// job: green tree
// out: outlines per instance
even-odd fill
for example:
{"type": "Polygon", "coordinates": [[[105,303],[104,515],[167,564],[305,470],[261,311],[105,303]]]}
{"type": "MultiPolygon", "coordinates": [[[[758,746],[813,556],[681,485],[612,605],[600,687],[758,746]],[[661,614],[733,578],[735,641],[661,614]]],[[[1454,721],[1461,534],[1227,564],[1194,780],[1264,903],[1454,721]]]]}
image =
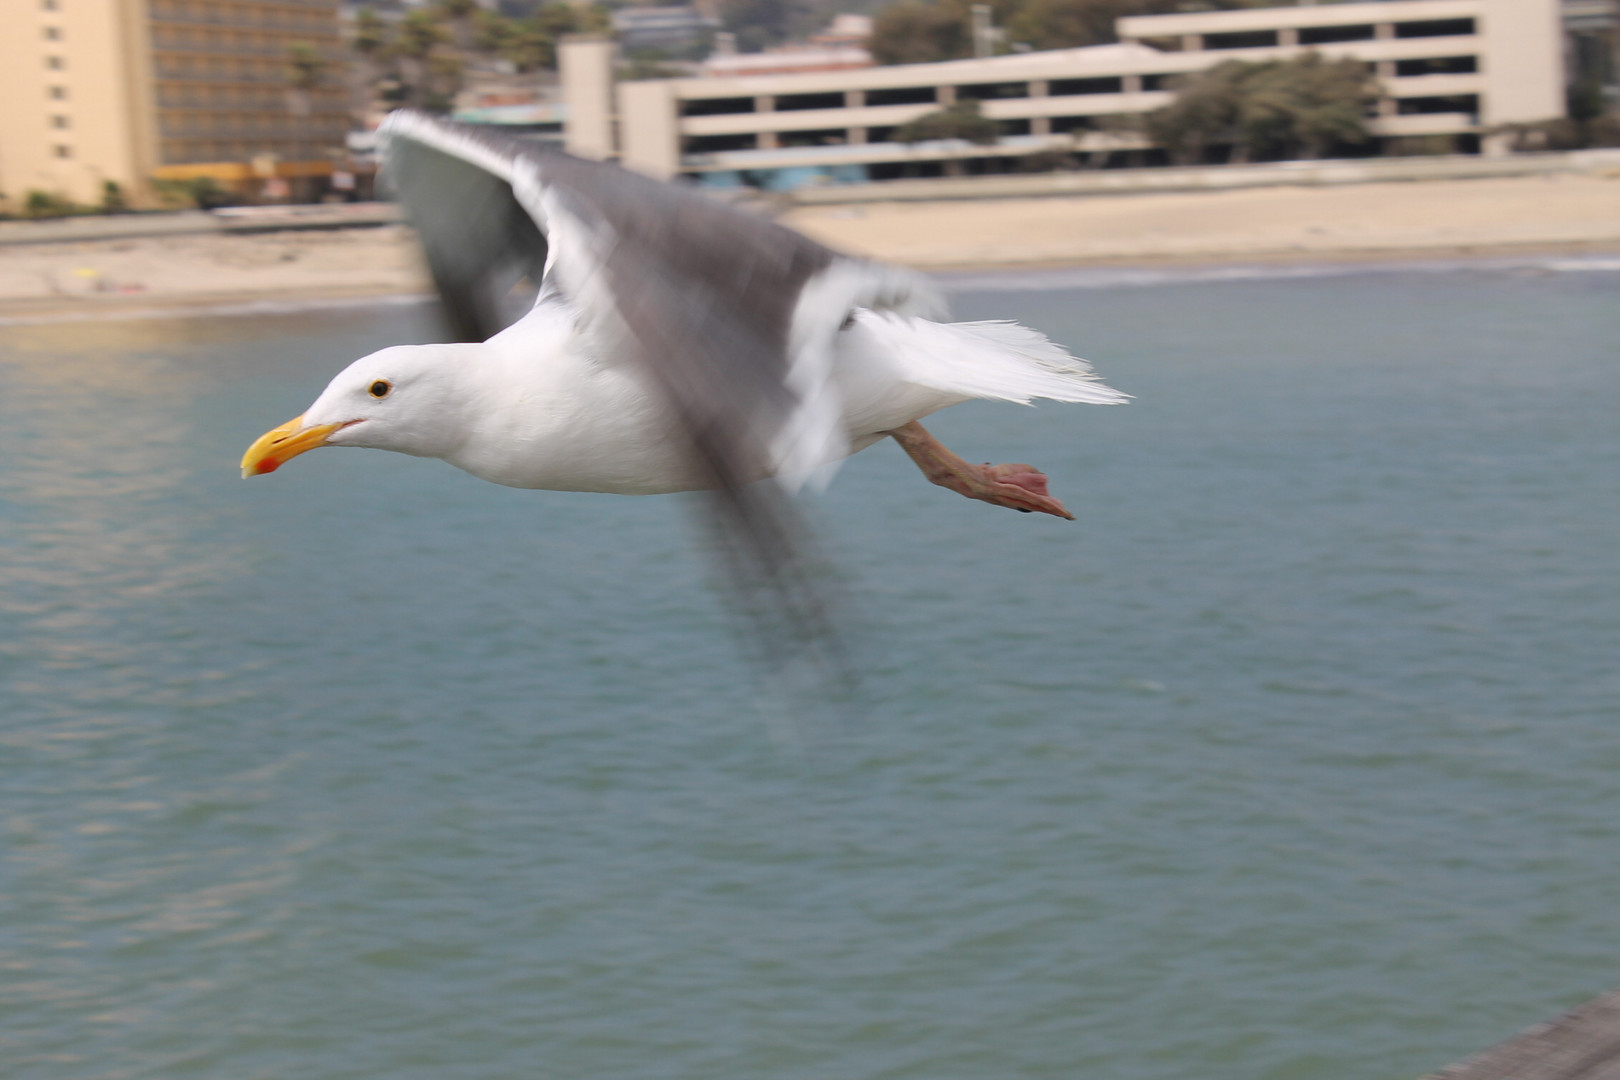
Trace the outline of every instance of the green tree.
{"type": "MultiPolygon", "coordinates": [[[[1006,42],[1041,50],[1087,46],[1115,42],[1114,20],[1124,16],[1180,10],[1188,5],[1181,0],[989,0],[994,23],[1003,29],[1006,42]]],[[[972,0],[900,0],[877,13],[869,47],[879,64],[930,62],[972,56],[973,46],[970,27],[972,0]]],[[[1201,6],[1231,6],[1206,0],[1201,6]]]]}
{"type": "Polygon", "coordinates": [[[896,128],[893,137],[896,142],[911,144],[927,141],[958,139],[978,145],[989,145],[996,142],[997,130],[994,121],[982,115],[979,102],[973,98],[958,101],[939,110],[926,114],[896,128]]]}
{"type": "Polygon", "coordinates": [[[595,5],[578,7],[565,3],[546,3],[535,9],[529,17],[510,25],[505,39],[500,47],[500,54],[515,65],[520,72],[556,68],[557,43],[563,36],[573,33],[603,33],[608,25],[608,16],[603,9],[595,5]]]}
{"type": "Polygon", "coordinates": [[[501,49],[501,55],[515,66],[518,71],[525,73],[541,69],[550,69],[556,67],[556,39],[550,30],[536,18],[531,17],[514,24],[501,49]]]}
{"type": "Polygon", "coordinates": [[[391,77],[394,44],[390,26],[373,8],[365,7],[357,12],[350,46],[359,57],[359,78],[373,97],[386,97],[381,84],[391,77]]]}
{"type": "Polygon", "coordinates": [[[390,37],[387,24],[372,7],[363,7],[357,12],[354,33],[351,43],[353,49],[369,60],[375,59],[385,52],[390,42],[390,37]]]}
{"type": "Polygon", "coordinates": [[[396,37],[390,51],[394,66],[392,73],[397,83],[395,92],[383,94],[392,104],[408,104],[441,111],[448,107],[443,94],[437,90],[433,67],[433,59],[437,50],[449,42],[449,36],[436,11],[418,8],[408,12],[398,25],[396,37]]]}
{"type": "Polygon", "coordinates": [[[152,185],[159,197],[169,206],[190,206],[199,209],[208,210],[231,204],[231,195],[212,178],[204,176],[183,180],[153,180],[152,185]]]}
{"type": "Polygon", "coordinates": [[[1210,146],[1224,144],[1230,147],[1228,161],[1241,164],[1256,156],[1319,158],[1337,145],[1357,145],[1368,141],[1367,118],[1378,94],[1376,81],[1361,61],[1326,59],[1314,51],[1289,60],[1254,63],[1227,61],[1177,81],[1175,100],[1143,118],[1144,130],[1180,164],[1201,162],[1210,146]]]}
{"type": "Polygon", "coordinates": [[[129,212],[130,208],[127,198],[120,184],[113,180],[103,180],[100,209],[103,214],[121,214],[129,212]]]}
{"type": "Polygon", "coordinates": [[[66,197],[39,189],[31,189],[26,193],[23,216],[34,219],[61,217],[81,213],[82,209],[66,197]]]}
{"type": "Polygon", "coordinates": [[[1177,0],[1019,0],[1004,15],[1007,41],[1027,45],[1036,50],[1082,47],[1116,42],[1115,21],[1124,16],[1164,13],[1183,9],[1187,6],[1177,0]]]}
{"type": "Polygon", "coordinates": [[[1320,159],[1336,145],[1360,145],[1370,138],[1366,122],[1378,96],[1377,82],[1365,63],[1349,58],[1329,60],[1313,50],[1288,61],[1268,65],[1249,81],[1249,124],[1258,126],[1262,137],[1275,132],[1285,152],[1310,160],[1320,159]]]}
{"type": "Polygon", "coordinates": [[[307,93],[321,84],[327,67],[327,61],[315,46],[301,41],[287,45],[285,74],[288,85],[297,90],[307,93]]]}
{"type": "Polygon", "coordinates": [[[460,56],[450,53],[438,53],[430,56],[424,84],[418,88],[419,103],[427,112],[448,113],[454,106],[455,96],[464,83],[464,64],[460,56]]]}
{"type": "Polygon", "coordinates": [[[1238,145],[1242,140],[1242,124],[1244,97],[1243,83],[1255,66],[1236,61],[1225,61],[1205,71],[1179,78],[1171,85],[1176,94],[1171,103],[1147,115],[1142,122],[1145,132],[1152,141],[1165,149],[1175,165],[1201,164],[1209,147],[1216,144],[1238,145]]]}
{"type": "Polygon", "coordinates": [[[480,11],[476,0],[434,0],[435,15],[450,26],[450,34],[457,47],[466,51],[472,47],[474,28],[473,21],[475,13],[480,11]]]}
{"type": "Polygon", "coordinates": [[[583,34],[606,34],[611,32],[612,28],[611,16],[606,8],[600,4],[583,5],[565,4],[551,5],[555,7],[564,7],[568,9],[572,24],[571,32],[583,34]]]}
{"type": "Polygon", "coordinates": [[[313,157],[313,145],[308,140],[308,119],[312,111],[313,93],[323,81],[327,65],[326,59],[314,45],[302,42],[288,44],[285,56],[286,106],[298,135],[298,153],[302,159],[313,157]]]}
{"type": "Polygon", "coordinates": [[[474,17],[471,46],[474,51],[486,55],[499,55],[503,53],[515,32],[515,26],[511,20],[497,12],[479,9],[474,17]]]}
{"type": "Polygon", "coordinates": [[[875,61],[880,64],[902,64],[931,62],[972,56],[971,26],[966,5],[950,0],[935,3],[930,0],[900,0],[881,11],[875,19],[868,47],[875,61]]]}
{"type": "Polygon", "coordinates": [[[543,2],[520,21],[478,7],[476,0],[433,0],[431,7],[411,9],[396,26],[392,26],[367,7],[358,12],[351,47],[366,60],[365,78],[375,95],[388,105],[413,105],[433,111],[448,111],[465,80],[465,71],[476,55],[502,57],[524,72],[555,68],[557,41],[567,33],[602,31],[610,22],[604,8],[594,4],[576,6],[565,2],[543,2]]]}
{"type": "Polygon", "coordinates": [[[401,55],[419,61],[425,61],[435,47],[448,41],[448,37],[442,24],[433,12],[418,8],[410,11],[399,25],[397,48],[401,55]]]}

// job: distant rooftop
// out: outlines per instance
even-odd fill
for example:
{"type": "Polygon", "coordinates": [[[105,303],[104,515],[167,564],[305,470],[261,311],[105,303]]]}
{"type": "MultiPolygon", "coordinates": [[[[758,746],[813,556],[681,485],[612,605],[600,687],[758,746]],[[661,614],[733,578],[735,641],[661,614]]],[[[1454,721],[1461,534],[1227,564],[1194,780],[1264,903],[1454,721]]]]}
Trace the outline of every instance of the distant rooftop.
{"type": "Polygon", "coordinates": [[[734,34],[725,33],[717,34],[715,51],[702,63],[701,74],[707,77],[726,77],[827,72],[865,68],[874,63],[865,45],[872,32],[874,21],[871,16],[847,13],[838,14],[825,30],[810,36],[807,43],[796,43],[770,48],[758,53],[737,53],[734,34]]]}
{"type": "Polygon", "coordinates": [[[679,47],[701,39],[706,34],[718,28],[719,21],[703,14],[691,6],[670,6],[621,9],[612,13],[613,28],[621,43],[628,49],[646,49],[679,47]]]}

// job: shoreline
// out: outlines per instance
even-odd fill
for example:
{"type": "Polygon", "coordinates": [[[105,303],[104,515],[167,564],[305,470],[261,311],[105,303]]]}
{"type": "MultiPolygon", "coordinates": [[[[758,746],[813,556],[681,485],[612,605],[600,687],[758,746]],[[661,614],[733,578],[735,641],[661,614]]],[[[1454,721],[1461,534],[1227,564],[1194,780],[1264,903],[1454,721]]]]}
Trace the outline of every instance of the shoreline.
{"type": "MultiPolygon", "coordinates": [[[[947,293],[973,290],[1099,288],[1273,278],[1330,277],[1367,273],[1451,272],[1456,270],[1620,273],[1620,244],[1535,244],[1500,248],[1434,248],[1364,252],[1279,253],[1239,257],[1173,257],[937,267],[924,271],[947,293]]],[[[0,327],[158,319],[222,318],[429,304],[435,299],[432,292],[354,289],[335,295],[331,289],[297,289],[201,295],[144,296],[85,299],[58,298],[35,301],[0,301],[0,327]]]]}
{"type": "MultiPolygon", "coordinates": [[[[799,206],[777,220],[837,249],[905,265],[940,278],[946,288],[966,280],[1070,272],[1076,281],[1129,283],[1134,278],[1213,278],[1227,271],[1327,268],[1340,272],[1433,263],[1526,263],[1562,259],[1602,261],[1620,254],[1620,173],[1371,184],[1332,188],[1275,188],[1141,194],[1125,199],[1086,196],[799,206]]],[[[0,246],[0,325],[164,317],[192,317],[426,301],[432,289],[409,227],[386,225],[341,230],[168,235],[0,246]]]]}
{"type": "MultiPolygon", "coordinates": [[[[946,292],[1007,289],[1103,288],[1267,278],[1327,277],[1367,273],[1391,273],[1421,271],[1495,270],[1620,272],[1620,244],[1567,243],[1490,248],[1432,248],[1361,252],[1284,252],[1238,257],[1171,257],[942,266],[923,271],[946,292]]],[[[430,304],[435,298],[430,291],[375,289],[297,288],[226,293],[0,300],[0,327],[161,319],[223,318],[430,304]]]]}

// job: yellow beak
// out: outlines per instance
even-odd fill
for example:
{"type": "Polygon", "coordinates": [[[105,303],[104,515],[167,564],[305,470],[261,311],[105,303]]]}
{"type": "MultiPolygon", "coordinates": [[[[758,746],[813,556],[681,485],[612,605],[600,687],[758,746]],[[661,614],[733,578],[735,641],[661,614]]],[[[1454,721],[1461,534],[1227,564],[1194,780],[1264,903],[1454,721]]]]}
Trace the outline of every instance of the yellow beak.
{"type": "Polygon", "coordinates": [[[245,453],[241,463],[243,478],[272,472],[288,460],[304,452],[324,445],[329,435],[345,425],[330,424],[301,428],[303,417],[299,416],[267,432],[254,441],[245,453]]]}

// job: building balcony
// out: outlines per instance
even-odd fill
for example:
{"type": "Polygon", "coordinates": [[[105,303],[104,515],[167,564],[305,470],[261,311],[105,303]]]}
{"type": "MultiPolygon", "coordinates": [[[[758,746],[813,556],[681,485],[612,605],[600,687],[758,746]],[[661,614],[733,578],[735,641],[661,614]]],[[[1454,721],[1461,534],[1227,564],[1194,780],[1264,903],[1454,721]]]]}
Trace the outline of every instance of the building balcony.
{"type": "Polygon", "coordinates": [[[200,13],[170,14],[153,11],[149,14],[149,21],[156,26],[200,29],[204,30],[235,29],[278,32],[290,34],[338,37],[340,33],[336,19],[331,17],[301,17],[296,19],[278,18],[255,13],[253,9],[209,9],[200,13]]]}
{"type": "Polygon", "coordinates": [[[162,82],[222,85],[266,85],[287,88],[287,76],[280,66],[260,72],[246,72],[228,73],[181,71],[173,69],[166,70],[159,66],[155,77],[162,82]]]}
{"type": "Polygon", "coordinates": [[[956,139],[913,144],[881,143],[725,151],[681,156],[681,170],[691,172],[768,170],[812,166],[864,165],[882,163],[929,163],[1000,157],[1018,157],[1048,151],[1060,152],[1141,149],[1149,145],[1145,139],[1130,134],[1088,133],[1079,136],[1061,135],[1008,137],[984,147],[956,139]]]}
{"type": "Polygon", "coordinates": [[[201,59],[236,56],[272,59],[282,63],[286,59],[288,47],[295,43],[305,43],[309,39],[295,35],[290,35],[284,40],[254,45],[179,45],[167,43],[154,43],[152,49],[154,60],[160,64],[169,58],[183,59],[201,59]]]}
{"type": "Polygon", "coordinates": [[[1381,117],[1368,122],[1368,132],[1378,137],[1394,137],[1465,134],[1478,132],[1479,127],[1473,114],[1452,112],[1381,117]]]}
{"type": "Polygon", "coordinates": [[[1115,24],[1122,40],[1169,38],[1343,25],[1372,25],[1392,23],[1426,22],[1479,17],[1484,7],[1482,0],[1404,0],[1400,4],[1378,3],[1349,3],[1124,17],[1115,24]]]}
{"type": "Polygon", "coordinates": [[[1398,98],[1437,97],[1468,95],[1481,95],[1487,90],[1484,76],[1477,74],[1465,74],[1459,75],[1437,74],[1381,80],[1388,95],[1398,98]]]}

